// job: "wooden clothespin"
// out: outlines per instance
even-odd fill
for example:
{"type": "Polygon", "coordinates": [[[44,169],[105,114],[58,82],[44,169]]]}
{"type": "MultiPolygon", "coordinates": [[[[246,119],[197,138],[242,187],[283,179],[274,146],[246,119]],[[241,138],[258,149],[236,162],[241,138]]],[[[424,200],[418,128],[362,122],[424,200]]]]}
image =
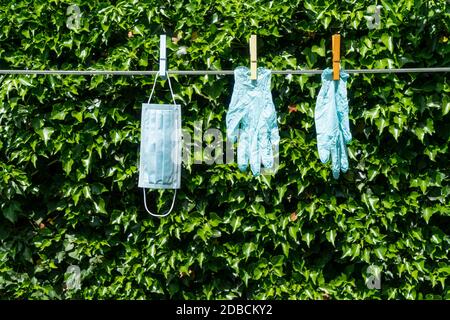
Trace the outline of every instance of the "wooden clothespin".
{"type": "Polygon", "coordinates": [[[167,74],[167,67],[166,48],[166,35],[160,35],[160,50],[159,69],[159,74],[162,78],[166,78],[167,74]]]}
{"type": "Polygon", "coordinates": [[[257,36],[255,35],[251,35],[250,40],[250,79],[252,80],[256,80],[257,78],[257,36]]]}
{"type": "Polygon", "coordinates": [[[332,51],[333,71],[333,80],[339,80],[340,78],[340,34],[336,34],[332,36],[332,51]]]}

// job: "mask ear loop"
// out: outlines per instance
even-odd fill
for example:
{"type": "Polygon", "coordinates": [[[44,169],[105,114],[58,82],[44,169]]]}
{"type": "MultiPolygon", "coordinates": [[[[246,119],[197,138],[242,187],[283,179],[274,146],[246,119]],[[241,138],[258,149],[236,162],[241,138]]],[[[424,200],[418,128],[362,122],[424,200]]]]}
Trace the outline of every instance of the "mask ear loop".
{"type": "Polygon", "coordinates": [[[144,202],[144,206],[147,212],[151,215],[155,217],[164,217],[170,214],[173,209],[177,192],[176,188],[174,194],[172,201],[171,207],[170,208],[166,213],[162,214],[155,214],[150,211],[147,207],[146,195],[145,188],[143,188],[144,202]]]}
{"type": "MultiPolygon", "coordinates": [[[[177,190],[175,189],[170,209],[165,213],[163,214],[155,214],[150,211],[147,206],[146,195],[146,188],[143,188],[144,204],[144,206],[147,212],[151,215],[155,217],[164,217],[168,215],[172,212],[174,205],[177,192],[177,190]]],[[[158,76],[159,76],[159,70],[156,75],[152,90],[147,103],[150,103],[152,97],[154,92],[158,76]]],[[[170,90],[174,104],[175,105],[177,104],[176,103],[174,95],[171,84],[169,75],[167,73],[167,78],[169,85],[170,90]]]]}
{"type": "MultiPolygon", "coordinates": [[[[150,95],[147,103],[150,103],[152,96],[153,96],[156,85],[156,82],[159,75],[159,71],[158,71],[155,78],[151,93],[150,95]]],[[[173,104],[176,105],[176,103],[174,95],[172,88],[172,87],[169,74],[167,74],[167,78],[169,85],[170,90],[173,101],[173,104]]]]}

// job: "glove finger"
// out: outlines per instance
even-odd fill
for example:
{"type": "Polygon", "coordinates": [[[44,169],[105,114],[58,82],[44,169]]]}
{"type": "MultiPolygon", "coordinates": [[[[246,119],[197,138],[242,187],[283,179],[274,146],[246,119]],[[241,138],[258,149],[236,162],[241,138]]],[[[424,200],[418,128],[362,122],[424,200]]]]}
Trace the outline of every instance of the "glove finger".
{"type": "Polygon", "coordinates": [[[280,139],[278,127],[275,113],[273,113],[272,118],[271,116],[268,122],[268,127],[267,132],[268,130],[268,137],[271,145],[272,144],[279,144],[280,139]]]}
{"type": "Polygon", "coordinates": [[[317,97],[314,112],[314,117],[316,123],[321,120],[326,123],[327,118],[330,114],[330,107],[332,103],[334,93],[331,81],[323,80],[319,93],[317,97]]]}
{"type": "Polygon", "coordinates": [[[270,96],[268,100],[269,102],[266,106],[265,118],[264,123],[267,129],[266,130],[268,134],[269,139],[273,144],[277,144],[279,141],[279,135],[277,123],[277,119],[275,107],[273,103],[272,97],[270,96]]]}
{"type": "Polygon", "coordinates": [[[338,179],[339,178],[340,166],[339,156],[340,152],[340,145],[337,140],[339,139],[335,139],[331,149],[332,169],[332,171],[334,179],[338,179]]]}
{"type": "Polygon", "coordinates": [[[269,133],[267,130],[263,130],[259,132],[259,148],[261,156],[262,163],[265,168],[272,168],[273,166],[273,155],[272,144],[269,138],[269,133]]]}
{"type": "Polygon", "coordinates": [[[330,147],[330,143],[328,142],[321,141],[320,137],[318,137],[317,145],[318,149],[319,157],[322,163],[326,163],[329,161],[330,155],[330,149],[333,147],[330,147]]]}
{"type": "Polygon", "coordinates": [[[248,100],[246,97],[242,97],[242,91],[234,88],[231,100],[226,116],[226,122],[227,138],[234,143],[237,139],[239,126],[242,120],[246,115],[248,111],[248,100]]]}
{"type": "Polygon", "coordinates": [[[258,135],[259,134],[255,133],[251,136],[250,143],[250,165],[254,176],[258,176],[260,174],[261,160],[259,147],[258,142],[258,135]]]}
{"type": "Polygon", "coordinates": [[[227,138],[234,143],[237,139],[238,133],[238,128],[240,123],[243,116],[243,112],[229,111],[226,116],[226,122],[227,138]]]}
{"type": "Polygon", "coordinates": [[[249,137],[247,132],[242,130],[241,130],[239,135],[239,139],[237,151],[237,156],[238,166],[241,171],[246,171],[248,165],[249,157],[249,137]]]}
{"type": "Polygon", "coordinates": [[[343,135],[340,135],[340,148],[339,146],[340,154],[340,167],[341,171],[345,173],[348,170],[349,166],[348,158],[347,149],[346,143],[345,143],[343,135]]]}
{"type": "Polygon", "coordinates": [[[270,133],[270,139],[269,143],[271,155],[272,163],[273,164],[269,167],[272,168],[276,171],[279,164],[279,152],[280,138],[279,134],[278,127],[273,127],[270,133]]]}
{"type": "Polygon", "coordinates": [[[278,127],[276,126],[277,127],[273,127],[269,132],[269,139],[272,144],[279,144],[280,139],[278,127]]]}

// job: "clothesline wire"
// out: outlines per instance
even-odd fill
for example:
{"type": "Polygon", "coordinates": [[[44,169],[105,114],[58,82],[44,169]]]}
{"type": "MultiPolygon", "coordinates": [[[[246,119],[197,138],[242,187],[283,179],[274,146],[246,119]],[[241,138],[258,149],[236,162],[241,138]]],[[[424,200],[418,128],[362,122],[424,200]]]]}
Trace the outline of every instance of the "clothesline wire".
{"type": "MultiPolygon", "coordinates": [[[[15,74],[34,75],[110,75],[137,76],[142,75],[156,75],[159,71],[135,71],[113,70],[0,70],[0,74],[7,75],[17,75],[15,74]]],[[[425,73],[446,72],[450,72],[450,67],[438,67],[434,68],[409,68],[387,69],[341,69],[350,74],[371,74],[394,73],[425,73]]],[[[167,73],[173,75],[234,75],[234,70],[168,70],[167,73]]],[[[324,70],[272,70],[271,74],[294,75],[314,75],[321,74],[324,70]]]]}

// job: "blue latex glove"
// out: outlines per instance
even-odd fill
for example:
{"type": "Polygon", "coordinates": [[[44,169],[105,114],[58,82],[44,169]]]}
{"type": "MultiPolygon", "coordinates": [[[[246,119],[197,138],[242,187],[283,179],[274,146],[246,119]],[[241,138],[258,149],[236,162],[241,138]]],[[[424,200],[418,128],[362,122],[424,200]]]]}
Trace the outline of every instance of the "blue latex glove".
{"type": "Polygon", "coordinates": [[[350,142],[352,138],[349,127],[348,109],[348,105],[346,83],[349,75],[341,70],[340,75],[340,80],[336,81],[332,80],[332,70],[329,67],[322,72],[322,86],[316,101],[315,116],[315,123],[317,135],[317,143],[319,156],[322,163],[327,163],[331,155],[333,178],[338,179],[340,171],[346,172],[349,166],[346,145],[350,142]]]}
{"type": "Polygon", "coordinates": [[[246,170],[249,162],[252,171],[255,176],[259,176],[261,169],[261,161],[265,168],[272,168],[274,163],[274,157],[272,148],[272,144],[279,144],[279,136],[275,109],[270,90],[270,80],[271,74],[270,70],[263,68],[258,68],[258,79],[254,81],[250,80],[250,73],[248,67],[239,67],[235,69],[235,81],[234,88],[228,112],[226,116],[227,134],[227,138],[234,143],[239,138],[237,154],[238,166],[242,172],[246,170]]]}

